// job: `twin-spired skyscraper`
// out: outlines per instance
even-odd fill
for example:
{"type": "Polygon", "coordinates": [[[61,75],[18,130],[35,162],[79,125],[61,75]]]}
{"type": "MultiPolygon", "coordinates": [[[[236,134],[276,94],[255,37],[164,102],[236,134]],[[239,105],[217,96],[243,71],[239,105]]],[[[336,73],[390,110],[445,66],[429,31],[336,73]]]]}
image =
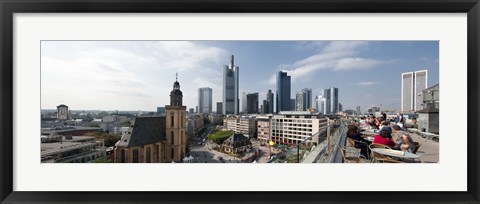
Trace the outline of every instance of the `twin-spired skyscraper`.
{"type": "Polygon", "coordinates": [[[420,71],[402,73],[401,98],[401,108],[402,112],[415,112],[422,109],[422,105],[423,101],[422,91],[427,88],[428,70],[418,70],[420,71]]]}
{"type": "Polygon", "coordinates": [[[223,114],[239,114],[239,67],[234,65],[234,55],[231,55],[230,65],[223,65],[223,85],[222,108],[223,114]]]}

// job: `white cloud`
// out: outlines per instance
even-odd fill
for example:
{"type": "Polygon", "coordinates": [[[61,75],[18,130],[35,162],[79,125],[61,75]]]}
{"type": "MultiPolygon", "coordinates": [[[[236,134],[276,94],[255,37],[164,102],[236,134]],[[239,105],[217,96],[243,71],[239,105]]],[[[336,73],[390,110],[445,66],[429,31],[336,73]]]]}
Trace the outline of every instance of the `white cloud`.
{"type": "Polygon", "coordinates": [[[227,58],[224,50],[218,47],[206,46],[194,42],[174,41],[137,41],[133,42],[123,41],[119,42],[99,41],[87,43],[72,41],[51,41],[42,43],[41,69],[42,75],[42,108],[50,108],[62,103],[68,103],[73,108],[85,107],[100,108],[112,106],[111,102],[125,105],[117,109],[130,110],[135,110],[139,109],[152,110],[156,107],[168,104],[168,98],[171,86],[175,79],[175,72],[179,72],[179,80],[182,85],[182,90],[194,90],[184,93],[184,103],[190,106],[196,103],[197,94],[195,88],[207,86],[214,88],[214,96],[218,97],[221,83],[212,79],[221,79],[221,69],[219,65],[227,58]],[[90,103],[91,98],[97,98],[96,103],[90,103]]]}
{"type": "MultiPolygon", "coordinates": [[[[360,70],[373,68],[389,62],[387,61],[359,57],[362,51],[368,49],[368,41],[333,41],[326,45],[320,45],[324,48],[320,52],[316,54],[295,62],[290,65],[281,65],[280,69],[287,72],[292,78],[292,82],[294,82],[301,78],[303,80],[307,80],[309,75],[316,71],[324,69],[330,69],[334,71],[360,70]]],[[[274,84],[276,79],[273,77],[268,80],[269,84],[274,84]]]]}
{"type": "Polygon", "coordinates": [[[362,87],[370,86],[376,84],[377,84],[377,82],[367,81],[363,81],[365,82],[360,82],[356,84],[359,86],[364,86],[362,87]]]}

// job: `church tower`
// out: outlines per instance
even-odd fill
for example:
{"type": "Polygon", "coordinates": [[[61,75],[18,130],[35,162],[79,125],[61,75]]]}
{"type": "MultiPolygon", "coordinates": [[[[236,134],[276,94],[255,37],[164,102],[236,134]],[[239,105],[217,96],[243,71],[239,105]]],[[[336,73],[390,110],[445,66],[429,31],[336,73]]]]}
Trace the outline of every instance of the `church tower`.
{"type": "Polygon", "coordinates": [[[176,74],[176,80],[173,85],[173,89],[170,94],[170,105],[165,105],[166,113],[166,141],[164,153],[166,162],[181,162],[185,155],[188,150],[187,149],[186,124],[186,106],[183,106],[183,95],[180,89],[180,84],[178,81],[178,74],[176,74]]]}

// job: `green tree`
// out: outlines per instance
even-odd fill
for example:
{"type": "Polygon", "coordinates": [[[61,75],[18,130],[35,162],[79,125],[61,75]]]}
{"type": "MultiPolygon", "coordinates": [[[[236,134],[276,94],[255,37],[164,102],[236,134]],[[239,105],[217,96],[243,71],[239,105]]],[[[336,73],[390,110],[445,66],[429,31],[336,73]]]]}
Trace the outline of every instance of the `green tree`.
{"type": "Polygon", "coordinates": [[[117,135],[103,132],[95,132],[93,133],[88,133],[84,135],[87,136],[92,136],[96,138],[98,140],[104,140],[105,146],[107,147],[114,146],[116,142],[120,140],[122,138],[118,136],[117,135]]]}
{"type": "Polygon", "coordinates": [[[122,122],[122,126],[127,127],[131,126],[132,124],[130,120],[125,120],[127,121],[122,122]]]}
{"type": "Polygon", "coordinates": [[[222,143],[231,136],[233,135],[233,131],[228,130],[226,131],[216,131],[215,133],[211,134],[208,135],[208,138],[214,142],[218,144],[220,144],[222,143]]]}

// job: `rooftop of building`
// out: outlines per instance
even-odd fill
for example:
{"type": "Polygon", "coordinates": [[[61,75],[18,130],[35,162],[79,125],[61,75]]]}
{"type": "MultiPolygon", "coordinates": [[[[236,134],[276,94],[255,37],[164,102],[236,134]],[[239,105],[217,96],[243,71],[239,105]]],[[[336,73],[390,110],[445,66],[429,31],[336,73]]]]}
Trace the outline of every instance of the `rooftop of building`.
{"type": "Polygon", "coordinates": [[[41,154],[42,156],[46,156],[51,155],[70,150],[77,149],[84,147],[91,146],[95,146],[96,144],[94,139],[96,139],[94,137],[82,136],[73,136],[72,139],[67,139],[63,138],[61,142],[41,143],[41,154]]]}
{"type": "Polygon", "coordinates": [[[318,115],[318,113],[307,111],[282,111],[277,114],[279,115],[318,115]]]}
{"type": "Polygon", "coordinates": [[[117,142],[116,147],[126,147],[139,146],[156,143],[162,141],[166,139],[166,122],[165,117],[137,117],[134,122],[132,127],[129,128],[126,133],[122,136],[121,140],[117,142]]]}

